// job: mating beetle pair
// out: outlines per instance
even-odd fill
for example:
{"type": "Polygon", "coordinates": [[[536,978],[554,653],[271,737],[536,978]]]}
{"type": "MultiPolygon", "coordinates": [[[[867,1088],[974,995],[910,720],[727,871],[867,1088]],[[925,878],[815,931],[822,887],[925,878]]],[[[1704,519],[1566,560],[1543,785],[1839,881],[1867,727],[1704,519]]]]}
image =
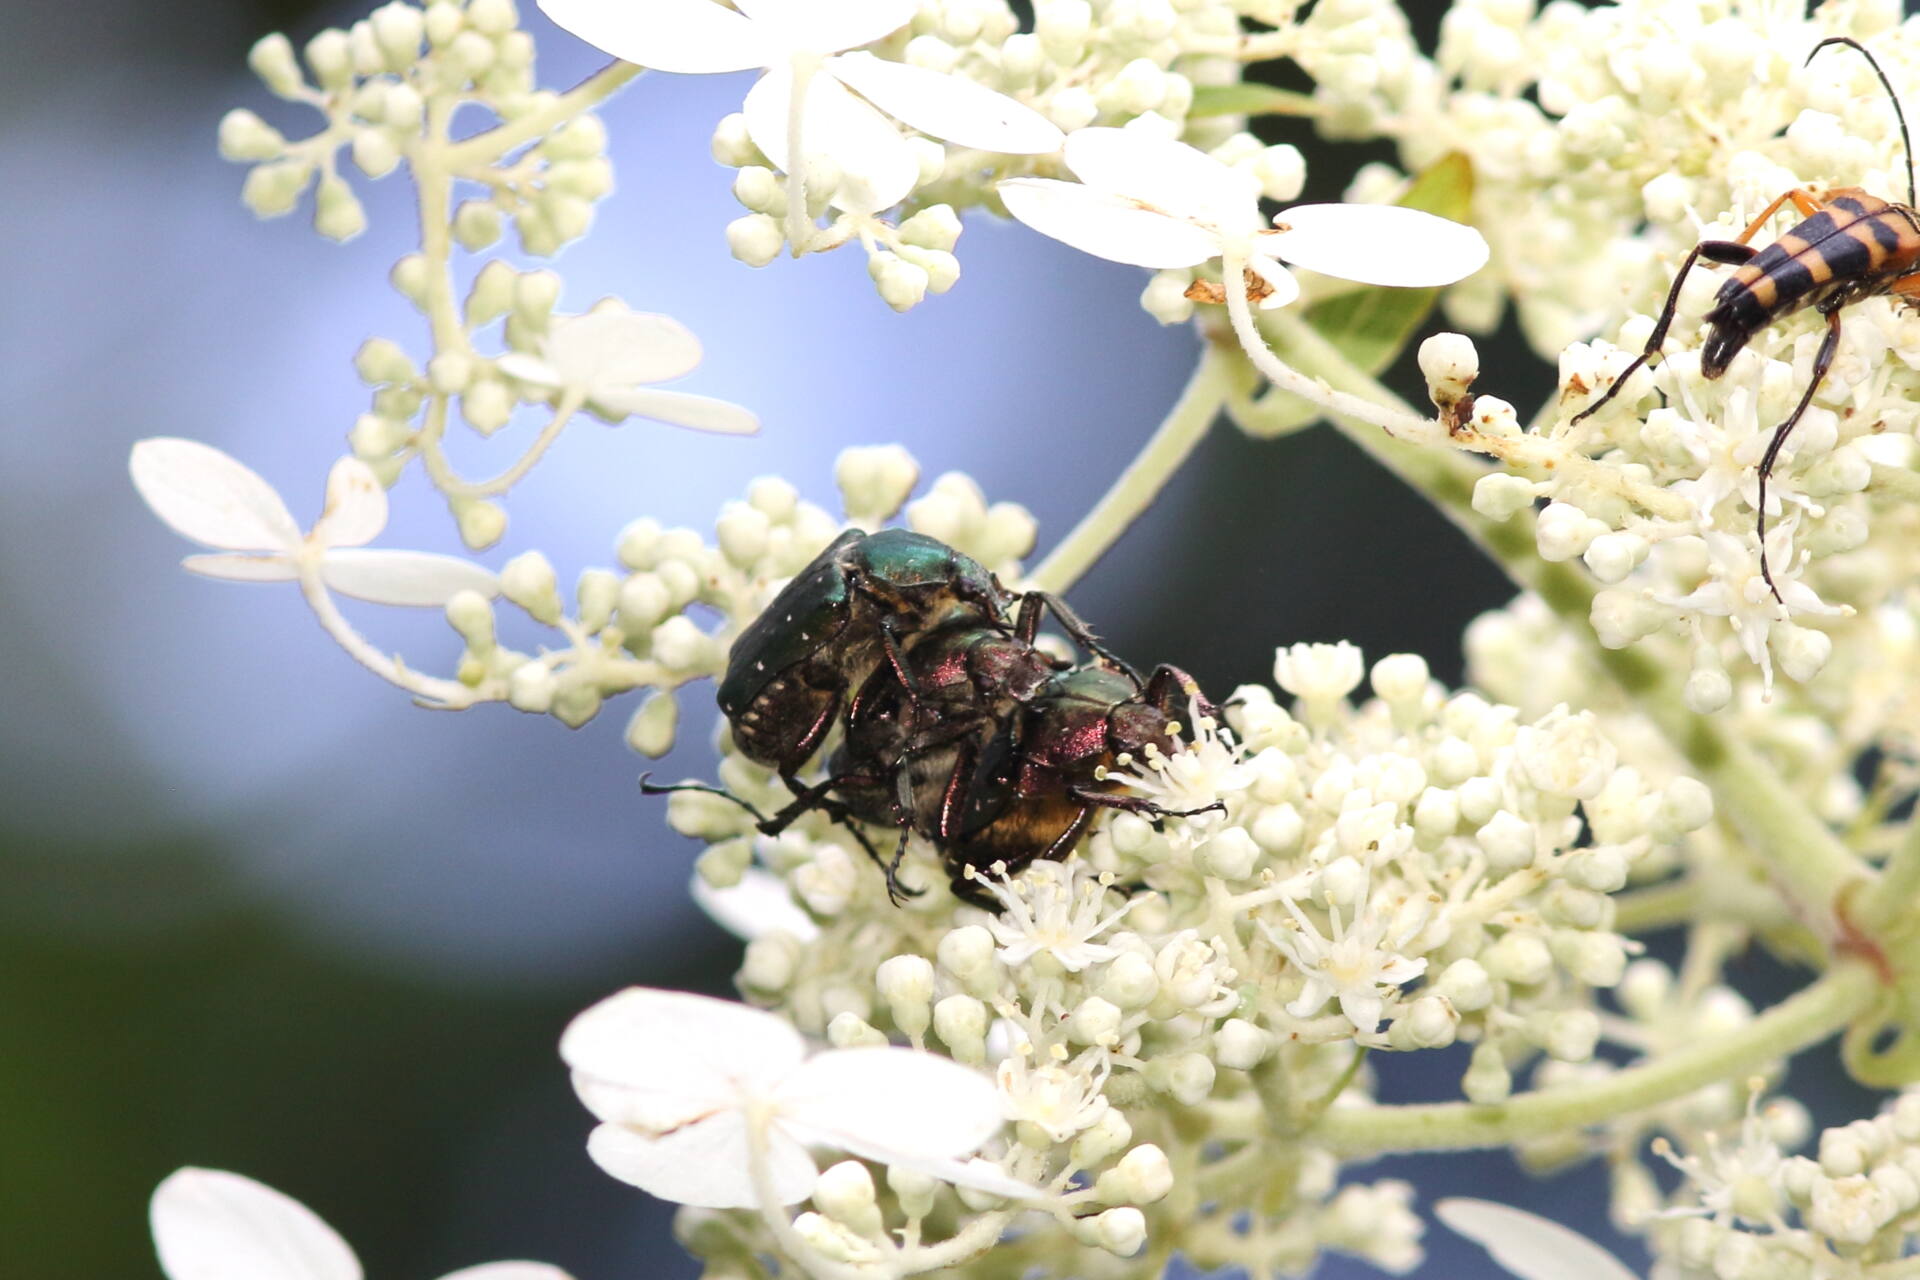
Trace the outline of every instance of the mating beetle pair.
{"type": "Polygon", "coordinates": [[[1045,592],[1010,593],[978,562],[926,535],[893,529],[843,534],[787,585],[736,641],[717,697],[742,754],[774,769],[796,796],[789,805],[757,822],[762,833],[774,834],[815,808],[842,822],[886,871],[890,896],[902,898],[897,871],[911,834],[918,833],[940,848],[959,896],[987,904],[968,872],[1002,862],[1010,869],[1068,853],[1101,805],[1163,815],[1148,801],[1121,796],[1100,774],[1122,754],[1173,745],[1169,729],[1198,693],[1189,677],[1163,667],[1146,683],[1105,647],[1061,600],[1045,592]],[[1048,656],[1032,644],[1045,611],[1097,662],[1076,668],[1048,656]],[[842,721],[847,730],[823,780],[808,786],[798,773],[842,721]],[[897,828],[901,836],[892,857],[883,859],[854,821],[897,828]]]}

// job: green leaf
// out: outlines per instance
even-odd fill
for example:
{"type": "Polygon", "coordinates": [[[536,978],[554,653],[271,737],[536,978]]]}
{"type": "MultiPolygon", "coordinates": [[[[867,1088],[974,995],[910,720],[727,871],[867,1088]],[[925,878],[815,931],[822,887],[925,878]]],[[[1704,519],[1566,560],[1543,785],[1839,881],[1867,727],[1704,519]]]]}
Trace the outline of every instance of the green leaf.
{"type": "MultiPolygon", "coordinates": [[[[1364,286],[1314,304],[1305,310],[1305,320],[1355,366],[1370,374],[1377,374],[1395,361],[1427,319],[1439,295],[1440,289],[1364,286]]],[[[1469,221],[1473,184],[1471,164],[1464,154],[1453,151],[1417,174],[1398,204],[1462,222],[1469,221]]],[[[1270,392],[1241,425],[1252,435],[1267,438],[1288,433],[1319,419],[1322,411],[1295,397],[1270,392]]]]}
{"type": "Polygon", "coordinates": [[[1314,116],[1321,114],[1322,108],[1311,95],[1262,84],[1242,82],[1224,85],[1195,85],[1193,101],[1187,114],[1190,119],[1228,115],[1263,115],[1314,116]]]}

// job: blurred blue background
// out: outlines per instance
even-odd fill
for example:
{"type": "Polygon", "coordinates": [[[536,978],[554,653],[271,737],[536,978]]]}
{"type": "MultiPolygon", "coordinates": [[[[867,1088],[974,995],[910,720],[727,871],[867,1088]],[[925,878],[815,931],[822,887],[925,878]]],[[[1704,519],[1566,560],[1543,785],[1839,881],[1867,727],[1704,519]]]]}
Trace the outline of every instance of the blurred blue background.
{"type": "MultiPolygon", "coordinates": [[[[234,1168],[295,1194],[340,1228],[376,1277],[424,1277],[497,1256],[550,1259],[585,1280],[694,1274],[667,1235],[667,1210],[595,1171],[580,1145],[588,1126],[552,1051],[568,1016],[628,982],[724,991],[738,951],[685,897],[694,847],[667,831],[620,739],[628,703],[575,732],[494,706],[455,716],[424,712],[356,667],[318,631],[293,591],[209,583],[178,571],[184,545],[135,499],[124,464],[133,440],[171,433],[216,443],[276,483],[304,522],[366,396],[349,363],[361,338],[379,333],[421,351],[419,319],[384,283],[388,266],[416,243],[405,181],[358,182],[372,229],[344,248],[317,239],[299,214],[263,224],[239,205],[240,170],[214,155],[214,125],[229,106],[248,105],[297,138],[318,118],[269,97],[242,67],[251,40],[278,26],[300,43],[324,23],[360,16],[281,0],[106,0],[82,6],[9,6],[0,24],[0,219],[9,245],[0,319],[8,425],[0,434],[0,750],[0,1275],[62,1280],[155,1276],[143,1210],[152,1185],[182,1163],[234,1168]]],[[[932,476],[958,468],[1039,516],[1044,551],[1102,491],[1171,404],[1195,353],[1191,332],[1157,327],[1136,305],[1142,273],[1085,258],[1016,227],[969,219],[959,287],[902,318],[883,307],[851,253],[749,271],[728,257],[721,228],[740,212],[707,149],[712,126],[745,92],[741,78],[651,76],[606,108],[619,184],[591,236],[559,257],[570,312],[609,292],[683,320],[707,345],[706,363],[680,386],[755,407],[766,429],[752,440],[583,424],[512,496],[512,530],[488,562],[539,546],[570,583],[637,514],[702,527],[757,474],[780,473],[830,507],[832,459],[848,444],[904,441],[932,476]]],[[[1349,637],[1369,652],[1419,651],[1455,681],[1460,627],[1506,594],[1500,579],[1441,522],[1326,432],[1260,445],[1220,427],[1154,510],[1072,594],[1115,647],[1142,662],[1179,661],[1216,692],[1269,674],[1274,644],[1349,637]]],[[[1384,1164],[1428,1186],[1518,1200],[1597,1230],[1598,1169],[1539,1187],[1494,1156],[1384,1164]]],[[[376,643],[443,671],[456,647],[437,614],[353,611],[376,643]]],[[[400,485],[385,545],[458,550],[440,503],[413,478],[400,485]]],[[[600,59],[532,14],[545,85],[572,84],[600,59]]],[[[1388,1063],[1393,1097],[1450,1096],[1461,1064],[1388,1063]]],[[[1427,1276],[1486,1274],[1484,1258],[1436,1228],[1427,1276]]],[[[1551,377],[1516,355],[1507,394],[1530,404],[1551,377]]],[[[478,474],[519,451],[512,431],[461,455],[478,474]]],[[[705,712],[690,697],[683,770],[700,773],[705,712]]],[[[1317,167],[1312,195],[1336,196],[1355,159],[1317,167]]],[[[1336,1259],[1324,1276],[1377,1274],[1336,1259]]]]}

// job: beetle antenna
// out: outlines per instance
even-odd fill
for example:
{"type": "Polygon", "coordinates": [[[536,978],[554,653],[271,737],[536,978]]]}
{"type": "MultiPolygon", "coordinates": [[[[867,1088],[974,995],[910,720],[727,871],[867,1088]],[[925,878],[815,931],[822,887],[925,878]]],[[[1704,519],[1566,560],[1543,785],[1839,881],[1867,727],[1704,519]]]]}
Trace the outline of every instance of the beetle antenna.
{"type": "Polygon", "coordinates": [[[1909,188],[1909,207],[1920,207],[1920,198],[1916,197],[1912,151],[1908,129],[1898,96],[1886,74],[1869,50],[1855,39],[1845,36],[1833,36],[1822,39],[1808,55],[1807,63],[1825,47],[1838,44],[1853,48],[1863,56],[1889,94],[1898,123],[1908,170],[1909,188]]]}

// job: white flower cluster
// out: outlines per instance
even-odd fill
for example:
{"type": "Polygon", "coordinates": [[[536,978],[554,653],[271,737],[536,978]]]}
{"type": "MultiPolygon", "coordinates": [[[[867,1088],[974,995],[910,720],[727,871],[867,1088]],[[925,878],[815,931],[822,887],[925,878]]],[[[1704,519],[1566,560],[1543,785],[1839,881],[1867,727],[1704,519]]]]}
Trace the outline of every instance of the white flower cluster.
{"type": "MultiPolygon", "coordinates": [[[[1225,810],[1156,824],[1124,812],[1097,826],[1080,854],[983,881],[1002,909],[978,916],[935,888],[942,874],[917,842],[903,874],[931,890],[900,909],[846,831],[814,813],[775,837],[759,836],[740,807],[707,793],[676,793],[670,821],[711,845],[699,864],[702,900],[750,942],[738,981],[745,994],[837,1045],[885,1044],[894,1035],[996,1071],[1016,1140],[1002,1163],[1018,1177],[1064,1189],[1068,1203],[1140,1210],[1145,1231],[1174,1231],[1199,1265],[1305,1266],[1314,1240],[1400,1270],[1418,1258],[1418,1225],[1398,1184],[1336,1189],[1332,1155],[1305,1145],[1278,1166],[1258,1151],[1264,1099],[1361,1099],[1367,1074],[1346,1079],[1356,1046],[1409,1051],[1468,1041],[1476,1047],[1461,1087],[1474,1102],[1500,1102],[1528,1065],[1591,1064],[1604,1026],[1592,993],[1620,982],[1632,944],[1611,931],[1612,894],[1658,849],[1711,820],[1711,801],[1691,779],[1651,790],[1599,734],[1594,717],[1557,709],[1531,722],[1470,692],[1446,696],[1417,657],[1398,655],[1374,664],[1371,700],[1348,702],[1366,672],[1352,645],[1298,645],[1277,655],[1276,682],[1297,701],[1290,712],[1263,686],[1235,690],[1224,727],[1196,710],[1178,749],[1124,762],[1107,776],[1173,810],[1219,803],[1225,810]],[[1231,1225],[1239,1213],[1288,1202],[1287,1228],[1245,1234],[1231,1225]]],[[[729,753],[720,770],[727,787],[761,805],[778,806],[784,793],[764,768],[729,753]]]]}

